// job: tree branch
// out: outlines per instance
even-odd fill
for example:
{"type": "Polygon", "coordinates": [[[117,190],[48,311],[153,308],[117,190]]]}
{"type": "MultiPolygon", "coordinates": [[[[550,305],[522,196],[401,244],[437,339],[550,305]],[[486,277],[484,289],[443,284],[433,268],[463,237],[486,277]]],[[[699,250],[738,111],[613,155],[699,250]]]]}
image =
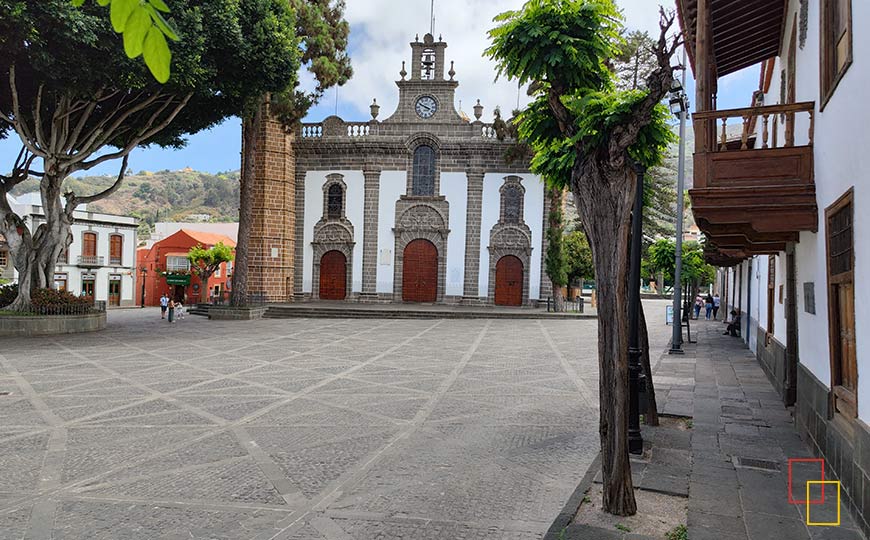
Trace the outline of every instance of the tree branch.
{"type": "MultiPolygon", "coordinates": [[[[106,145],[109,140],[116,135],[118,127],[131,116],[147,108],[162,96],[159,92],[150,96],[143,101],[116,117],[115,116],[121,109],[122,102],[104,119],[95,126],[85,138],[85,142],[80,146],[79,150],[72,159],[70,163],[76,163],[82,161],[101,148],[106,145]],[[104,130],[104,126],[110,122],[112,122],[111,126],[104,130]]],[[[76,146],[73,141],[72,146],[76,146]]]]}
{"type": "Polygon", "coordinates": [[[130,140],[126,146],[118,151],[104,155],[90,161],[82,161],[72,166],[70,172],[74,172],[80,170],[88,170],[101,163],[127,155],[135,148],[148,139],[158,133],[171,123],[180,112],[187,104],[192,97],[192,93],[186,95],[182,100],[165,119],[152,127],[164,110],[170,105],[172,98],[169,98],[151,117],[140,132],[130,140]]]}
{"type": "Polygon", "coordinates": [[[675,12],[666,12],[664,8],[660,8],[660,35],[654,51],[659,66],[647,78],[647,95],[637,106],[629,122],[614,128],[610,141],[609,147],[610,165],[614,168],[622,168],[625,162],[626,150],[636,141],[640,130],[649,124],[652,119],[652,113],[654,109],[670,91],[674,69],[670,64],[670,60],[677,48],[684,43],[680,34],[669,39],[668,33],[675,19],[675,12]]]}
{"type": "Polygon", "coordinates": [[[73,192],[67,192],[64,196],[67,200],[65,211],[68,213],[80,204],[88,204],[109,196],[116,191],[121,185],[126,173],[129,156],[128,152],[123,158],[117,179],[110,187],[103,191],[93,195],[80,197],[76,196],[73,192]]]}
{"type": "Polygon", "coordinates": [[[31,143],[34,139],[29,132],[25,123],[23,123],[20,111],[20,106],[15,74],[15,65],[13,62],[9,69],[9,80],[13,109],[13,118],[10,119],[4,115],[5,119],[10,123],[18,134],[24,145],[28,147],[29,151],[44,158],[47,155],[31,143]]]}

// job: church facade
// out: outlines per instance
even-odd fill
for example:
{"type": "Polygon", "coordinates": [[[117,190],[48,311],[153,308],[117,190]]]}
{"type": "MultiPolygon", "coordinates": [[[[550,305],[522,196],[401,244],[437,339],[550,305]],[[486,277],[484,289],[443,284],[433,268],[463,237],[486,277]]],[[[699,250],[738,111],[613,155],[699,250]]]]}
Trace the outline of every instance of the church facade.
{"type": "Polygon", "coordinates": [[[267,123],[259,140],[263,147],[256,164],[256,222],[252,245],[252,291],[260,284],[269,300],[337,300],[371,302],[418,302],[531,305],[550,296],[550,285],[544,271],[546,211],[545,189],[542,180],[528,171],[528,161],[506,162],[505,155],[515,141],[499,139],[492,125],[481,123],[482,106],[476,105],[474,122],[455,110],[454,95],[458,85],[452,63],[445,78],[445,42],[428,35],[411,43],[412,57],[409,74],[403,61],[397,110],[379,122],[379,105],[371,105],[372,120],[351,123],[334,116],[315,124],[303,124],[293,133],[286,134],[274,123],[267,123]]]}

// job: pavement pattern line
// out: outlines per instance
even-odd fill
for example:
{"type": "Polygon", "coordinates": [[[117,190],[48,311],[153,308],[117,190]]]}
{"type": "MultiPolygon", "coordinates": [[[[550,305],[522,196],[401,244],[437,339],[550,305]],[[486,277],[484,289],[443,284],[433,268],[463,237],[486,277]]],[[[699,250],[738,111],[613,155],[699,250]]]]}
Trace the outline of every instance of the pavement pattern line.
{"type": "Polygon", "coordinates": [[[161,538],[326,540],[413,539],[539,540],[597,451],[596,390],[595,320],[395,320],[271,320],[237,323],[192,318],[172,325],[160,320],[157,310],[111,312],[106,332],[41,340],[6,340],[0,358],[0,387],[15,390],[0,401],[0,530],[10,538],[116,540],[156,540],[161,538]],[[52,427],[14,381],[14,369],[56,418],[52,427]],[[49,448],[60,448],[50,437],[59,428],[66,432],[65,451],[48,460],[49,448]],[[50,459],[58,472],[55,486],[39,481],[50,459]],[[576,380],[588,385],[590,396],[582,396],[576,380]],[[34,512],[48,517],[37,524],[34,512]]]}

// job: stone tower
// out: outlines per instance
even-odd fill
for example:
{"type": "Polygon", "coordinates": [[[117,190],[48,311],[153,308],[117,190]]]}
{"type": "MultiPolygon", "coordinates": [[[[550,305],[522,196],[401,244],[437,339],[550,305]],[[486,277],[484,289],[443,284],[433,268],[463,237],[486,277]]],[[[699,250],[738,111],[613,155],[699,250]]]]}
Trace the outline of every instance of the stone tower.
{"type": "Polygon", "coordinates": [[[255,135],[257,151],[254,158],[253,221],[249,249],[249,275],[248,290],[251,295],[261,295],[268,302],[287,302],[292,300],[293,290],[296,215],[295,206],[295,159],[293,150],[294,134],[287,132],[282,124],[271,116],[267,100],[260,132],[255,135]]]}

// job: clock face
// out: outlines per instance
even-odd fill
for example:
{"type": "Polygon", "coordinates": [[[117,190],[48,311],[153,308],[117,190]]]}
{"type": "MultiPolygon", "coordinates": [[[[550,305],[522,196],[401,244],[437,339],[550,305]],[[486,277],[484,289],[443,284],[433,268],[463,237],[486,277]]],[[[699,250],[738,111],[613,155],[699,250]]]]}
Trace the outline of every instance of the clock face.
{"type": "Polygon", "coordinates": [[[429,96],[423,96],[417,99],[415,106],[416,113],[422,118],[427,119],[432,117],[437,110],[437,103],[433,97],[429,96]]]}

